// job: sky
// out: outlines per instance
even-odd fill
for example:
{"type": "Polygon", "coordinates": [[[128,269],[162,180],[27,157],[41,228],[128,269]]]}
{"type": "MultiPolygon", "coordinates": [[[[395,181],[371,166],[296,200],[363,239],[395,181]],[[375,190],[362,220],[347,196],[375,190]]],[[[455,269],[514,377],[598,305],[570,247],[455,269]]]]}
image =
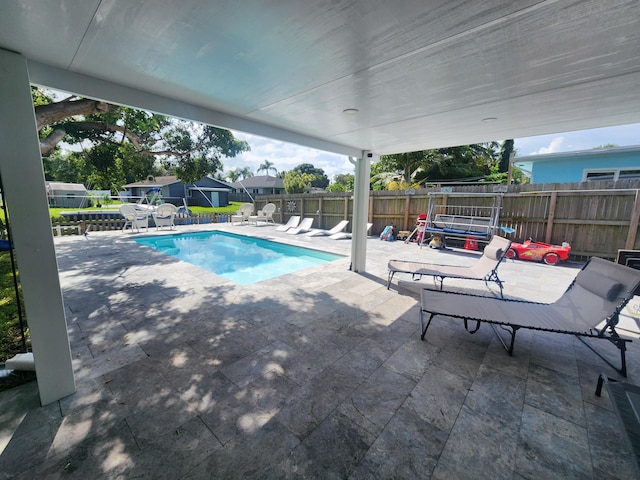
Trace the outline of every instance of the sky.
{"type": "MultiPolygon", "coordinates": [[[[234,136],[248,142],[252,151],[241,154],[233,159],[224,159],[225,169],[229,170],[238,167],[248,167],[255,173],[257,168],[267,160],[271,162],[278,171],[287,171],[302,163],[309,163],[318,168],[322,168],[331,180],[335,174],[354,173],[354,168],[349,162],[347,157],[296,145],[234,131],[234,136]]],[[[515,148],[517,153],[516,157],[521,156],[582,150],[588,150],[601,145],[612,144],[619,146],[640,145],[640,124],[636,124],[560,133],[514,139],[515,148]]]]}

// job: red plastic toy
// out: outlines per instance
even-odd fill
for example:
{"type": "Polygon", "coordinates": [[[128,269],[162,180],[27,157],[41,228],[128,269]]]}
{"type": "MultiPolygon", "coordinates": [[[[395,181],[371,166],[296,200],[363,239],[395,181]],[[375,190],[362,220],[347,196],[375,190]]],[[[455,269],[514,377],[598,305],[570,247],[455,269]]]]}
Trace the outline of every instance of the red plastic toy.
{"type": "Polygon", "coordinates": [[[565,242],[561,245],[555,245],[539,242],[535,242],[530,239],[522,244],[513,242],[505,254],[506,258],[513,259],[517,259],[535,261],[541,261],[549,265],[556,265],[559,261],[563,261],[568,259],[571,248],[570,244],[565,242]]]}

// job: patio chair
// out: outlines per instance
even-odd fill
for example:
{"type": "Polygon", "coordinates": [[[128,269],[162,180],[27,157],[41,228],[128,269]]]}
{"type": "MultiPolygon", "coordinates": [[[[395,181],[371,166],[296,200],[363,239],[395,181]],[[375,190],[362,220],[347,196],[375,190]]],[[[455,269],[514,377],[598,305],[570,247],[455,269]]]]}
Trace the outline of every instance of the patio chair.
{"type": "Polygon", "coordinates": [[[273,215],[276,211],[277,208],[275,204],[271,203],[267,203],[262,209],[258,211],[256,216],[250,217],[250,220],[255,220],[256,226],[260,222],[270,223],[275,224],[273,217],[273,215]]]}
{"type": "MultiPolygon", "coordinates": [[[[328,236],[330,237],[327,237],[333,240],[350,239],[352,238],[352,234],[347,232],[346,232],[341,231],[328,236]]],[[[366,229],[368,235],[370,230],[373,225],[373,223],[367,223],[367,227],[366,229]]]]}
{"type": "Polygon", "coordinates": [[[460,266],[432,264],[399,260],[389,260],[388,265],[388,277],[387,288],[388,290],[394,275],[399,272],[411,274],[413,279],[421,279],[423,275],[431,276],[440,282],[440,291],[443,287],[444,278],[453,278],[484,281],[487,286],[489,281],[495,282],[500,287],[500,296],[503,297],[503,283],[498,276],[497,270],[511,243],[508,239],[496,235],[486,246],[482,255],[473,266],[460,266]]]}
{"type": "Polygon", "coordinates": [[[310,236],[333,235],[343,231],[345,229],[349,222],[348,220],[342,220],[335,226],[329,230],[315,229],[310,231],[305,235],[310,236]]]}
{"type": "Polygon", "coordinates": [[[234,224],[238,222],[241,224],[248,224],[250,216],[253,214],[254,209],[254,205],[251,203],[243,203],[239,208],[234,215],[231,216],[231,223],[234,224]]]}
{"type": "Polygon", "coordinates": [[[288,229],[286,232],[288,234],[296,234],[308,232],[311,228],[313,221],[313,217],[309,217],[302,219],[300,223],[297,227],[288,229]]]}
{"type": "Polygon", "coordinates": [[[597,381],[595,395],[601,397],[603,385],[605,387],[612,405],[624,432],[626,438],[635,458],[635,477],[640,479],[640,386],[610,378],[604,374],[600,374],[597,381]]]}
{"type": "Polygon", "coordinates": [[[152,214],[157,231],[159,228],[168,227],[171,229],[175,228],[174,219],[177,213],[178,209],[175,205],[169,203],[165,203],[158,206],[152,214]]]}
{"type": "Polygon", "coordinates": [[[572,283],[559,299],[549,304],[512,299],[506,299],[426,289],[422,289],[420,315],[421,339],[424,340],[428,327],[435,316],[442,316],[447,320],[462,319],[466,330],[472,334],[479,330],[482,322],[490,325],[509,354],[513,354],[516,333],[520,328],[557,333],[574,335],[623,376],[627,376],[626,359],[626,345],[631,339],[621,337],[616,330],[620,312],[634,295],[634,291],[640,284],[640,271],[593,256],[578,274],[572,283]],[[617,367],[584,339],[603,339],[613,343],[620,352],[621,368],[617,367]],[[507,344],[500,335],[496,326],[511,335],[507,344]],[[424,314],[429,314],[428,322],[424,322],[424,314]]]}
{"type": "Polygon", "coordinates": [[[119,211],[121,215],[125,218],[125,222],[123,226],[122,231],[124,231],[129,225],[133,232],[134,227],[138,233],[140,228],[146,228],[148,232],[148,227],[149,211],[145,210],[138,210],[134,205],[128,204],[124,204],[119,207],[119,211]]]}
{"type": "Polygon", "coordinates": [[[276,226],[276,231],[286,231],[290,229],[291,228],[295,228],[299,225],[300,221],[300,216],[291,216],[286,224],[281,225],[277,227],[276,226]]]}

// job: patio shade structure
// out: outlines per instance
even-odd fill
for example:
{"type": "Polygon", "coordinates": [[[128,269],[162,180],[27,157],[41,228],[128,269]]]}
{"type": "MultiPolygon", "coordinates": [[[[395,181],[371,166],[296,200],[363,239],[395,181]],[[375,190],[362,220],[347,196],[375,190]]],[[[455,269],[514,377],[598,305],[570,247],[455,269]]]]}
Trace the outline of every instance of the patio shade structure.
{"type": "Polygon", "coordinates": [[[356,173],[353,228],[352,270],[364,271],[369,166],[378,155],[638,122],[640,107],[640,3],[635,0],[542,0],[468,2],[456,0],[390,2],[386,0],[241,2],[70,0],[55,3],[27,0],[0,5],[0,171],[8,187],[7,192],[43,404],[73,392],[73,377],[65,346],[66,335],[37,138],[29,92],[32,83],[93,98],[299,144],[352,157],[356,173]],[[46,309],[39,307],[43,293],[50,302],[46,309]]]}

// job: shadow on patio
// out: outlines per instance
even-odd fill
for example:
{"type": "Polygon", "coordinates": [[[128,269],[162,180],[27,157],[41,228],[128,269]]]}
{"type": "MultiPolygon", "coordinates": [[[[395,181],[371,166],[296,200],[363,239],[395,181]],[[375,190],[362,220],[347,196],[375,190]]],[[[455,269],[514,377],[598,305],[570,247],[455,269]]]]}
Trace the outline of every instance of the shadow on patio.
{"type": "MultiPolygon", "coordinates": [[[[125,236],[108,234],[90,240],[74,239],[56,243],[78,393],[44,407],[39,407],[35,382],[1,393],[0,478],[434,478],[632,478],[634,467],[606,395],[599,399],[593,393],[599,371],[614,372],[573,337],[521,332],[514,357],[507,356],[489,328],[470,336],[460,324],[435,320],[424,343],[419,338],[416,282],[401,282],[401,293],[386,290],[386,260],[398,252],[399,245],[369,241],[370,274],[360,275],[347,271],[349,258],[249,286],[241,286],[128,241],[125,236]]],[[[502,270],[512,294],[529,294],[520,277],[563,286],[576,274],[574,270],[510,262],[502,270]]],[[[636,380],[639,370],[636,341],[629,355],[630,380],[636,380]]],[[[454,258],[460,263],[476,261],[470,254],[454,258]]],[[[421,255],[438,255],[426,250],[421,255]]]]}

